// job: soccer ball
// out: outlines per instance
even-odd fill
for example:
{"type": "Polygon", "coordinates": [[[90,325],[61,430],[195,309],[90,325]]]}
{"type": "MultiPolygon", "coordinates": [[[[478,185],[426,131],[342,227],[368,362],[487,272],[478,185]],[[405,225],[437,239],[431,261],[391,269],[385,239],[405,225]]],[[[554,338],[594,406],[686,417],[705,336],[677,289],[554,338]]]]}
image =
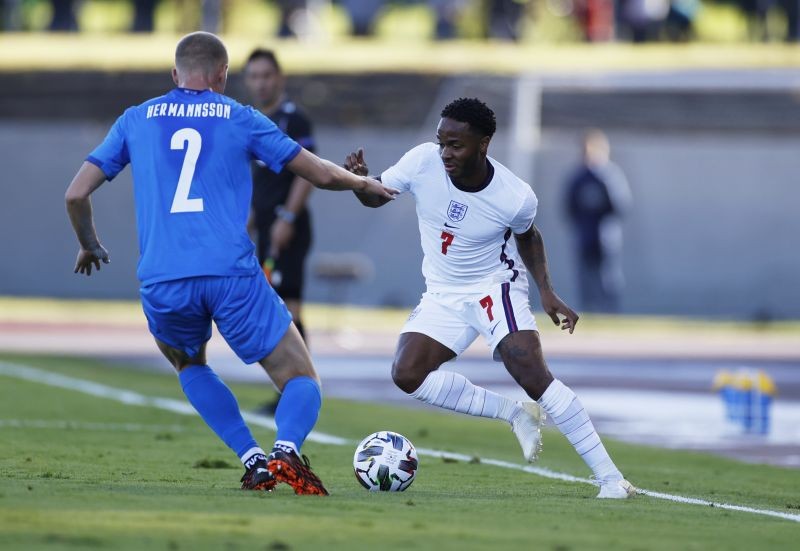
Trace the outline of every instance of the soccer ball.
{"type": "Polygon", "coordinates": [[[417,453],[412,443],[406,438],[400,434],[388,431],[380,431],[366,437],[356,448],[353,463],[356,478],[362,486],[371,491],[403,491],[410,486],[415,477],[418,466],[417,453]]]}

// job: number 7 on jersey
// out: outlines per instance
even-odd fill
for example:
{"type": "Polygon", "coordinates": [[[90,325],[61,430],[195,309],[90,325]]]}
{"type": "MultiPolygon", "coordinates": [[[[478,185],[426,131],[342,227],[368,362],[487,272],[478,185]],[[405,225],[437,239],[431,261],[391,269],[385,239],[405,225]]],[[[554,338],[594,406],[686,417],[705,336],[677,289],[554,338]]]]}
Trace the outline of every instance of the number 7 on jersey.
{"type": "Polygon", "coordinates": [[[446,231],[442,231],[441,236],[442,241],[442,245],[441,249],[443,255],[447,255],[447,251],[449,247],[452,243],[455,237],[452,233],[446,231]]]}
{"type": "Polygon", "coordinates": [[[189,194],[197,162],[202,145],[202,137],[197,130],[190,128],[184,128],[175,132],[172,136],[170,146],[172,150],[187,150],[183,162],[171,208],[170,213],[199,212],[204,211],[203,198],[189,199],[189,194]]]}

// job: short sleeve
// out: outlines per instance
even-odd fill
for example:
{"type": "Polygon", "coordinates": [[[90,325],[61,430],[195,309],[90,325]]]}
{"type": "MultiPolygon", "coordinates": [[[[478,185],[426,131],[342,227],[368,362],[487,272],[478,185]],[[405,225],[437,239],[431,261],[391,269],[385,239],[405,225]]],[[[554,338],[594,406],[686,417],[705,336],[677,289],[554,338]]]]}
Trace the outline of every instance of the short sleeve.
{"type": "Polygon", "coordinates": [[[532,189],[526,185],[526,190],[525,190],[521,206],[511,222],[510,227],[515,234],[522,234],[529,230],[533,224],[537,210],[538,200],[532,189]]]}
{"type": "Polygon", "coordinates": [[[99,167],[109,181],[122,171],[130,161],[129,153],[126,140],[126,134],[127,118],[132,111],[128,110],[116,120],[103,142],[92,151],[86,160],[99,167]]]}
{"type": "Polygon", "coordinates": [[[394,165],[381,174],[381,181],[383,185],[396,189],[401,193],[410,191],[414,179],[418,173],[422,160],[424,154],[425,146],[431,144],[424,144],[409,151],[394,165]]]}
{"type": "Polygon", "coordinates": [[[302,146],[286,135],[267,117],[253,109],[249,108],[251,118],[250,137],[248,147],[251,154],[257,159],[261,161],[276,174],[281,172],[286,165],[300,153],[302,146]]]}

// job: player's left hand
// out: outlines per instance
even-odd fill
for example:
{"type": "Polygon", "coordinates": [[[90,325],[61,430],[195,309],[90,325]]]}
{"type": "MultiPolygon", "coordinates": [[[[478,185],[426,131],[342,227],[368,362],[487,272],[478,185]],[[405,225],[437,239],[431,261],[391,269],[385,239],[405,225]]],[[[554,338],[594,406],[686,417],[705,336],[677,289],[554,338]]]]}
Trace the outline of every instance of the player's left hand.
{"type": "Polygon", "coordinates": [[[278,258],[281,251],[288,247],[294,235],[294,225],[278,217],[271,226],[270,237],[270,258],[278,258]]]}
{"type": "Polygon", "coordinates": [[[543,308],[555,325],[560,325],[562,330],[567,330],[572,334],[579,319],[579,315],[563,302],[554,291],[544,291],[540,294],[543,308]],[[563,320],[559,318],[559,314],[564,316],[563,320]]]}
{"type": "Polygon", "coordinates": [[[105,264],[110,263],[109,255],[107,250],[101,245],[99,244],[90,250],[80,248],[77,258],[74,273],[84,273],[90,277],[93,265],[99,272],[101,262],[105,264]]]}
{"type": "Polygon", "coordinates": [[[394,200],[399,193],[396,189],[385,186],[379,181],[375,179],[367,177],[362,178],[363,186],[358,192],[370,195],[375,195],[387,200],[394,200]]]}

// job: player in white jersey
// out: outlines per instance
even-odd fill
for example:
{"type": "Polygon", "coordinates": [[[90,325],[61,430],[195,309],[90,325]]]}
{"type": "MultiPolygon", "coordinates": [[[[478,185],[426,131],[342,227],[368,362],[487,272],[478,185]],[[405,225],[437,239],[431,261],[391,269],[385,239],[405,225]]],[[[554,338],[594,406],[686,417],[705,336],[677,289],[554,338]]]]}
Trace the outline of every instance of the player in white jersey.
{"type": "MultiPolygon", "coordinates": [[[[424,256],[422,270],[428,288],[402,330],[391,374],[398,387],[420,401],[458,412],[508,421],[520,442],[526,460],[536,461],[541,442],[540,427],[546,412],[592,470],[600,488],[599,498],[626,498],[635,494],[635,488],[624,478],[607,453],[586,412],[575,393],[551,374],[543,357],[537,327],[528,302],[528,270],[538,287],[543,309],[557,326],[572,333],[579,316],[558,297],[551,284],[542,236],[533,223],[538,201],[531,187],[486,153],[496,128],[494,112],[478,99],[462,98],[449,103],[442,112],[437,131],[437,142],[418,145],[379,177],[385,186],[414,195],[424,256]],[[515,380],[535,402],[516,402],[473,384],[458,372],[439,370],[439,366],[461,354],[479,335],[483,335],[496,360],[502,362],[515,380]]],[[[347,156],[345,168],[359,175],[369,174],[362,149],[347,156]]],[[[377,207],[387,204],[388,200],[355,193],[364,206],[377,207]]]]}

